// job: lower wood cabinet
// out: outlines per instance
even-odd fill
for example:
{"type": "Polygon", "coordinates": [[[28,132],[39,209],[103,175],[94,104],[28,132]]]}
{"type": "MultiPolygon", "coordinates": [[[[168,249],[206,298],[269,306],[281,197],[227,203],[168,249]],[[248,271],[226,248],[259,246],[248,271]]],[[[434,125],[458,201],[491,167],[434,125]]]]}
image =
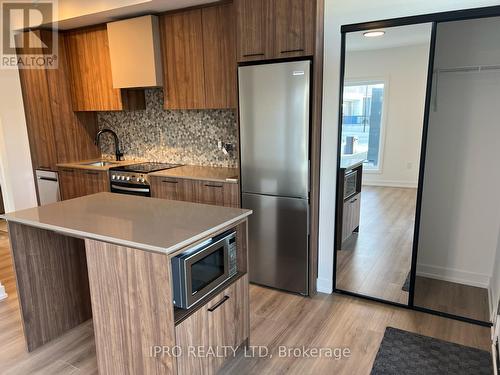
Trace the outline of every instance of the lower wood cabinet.
{"type": "Polygon", "coordinates": [[[350,236],[354,230],[359,227],[360,219],[360,214],[361,192],[347,199],[344,203],[343,211],[342,232],[342,241],[346,240],[350,236]]]}
{"type": "Polygon", "coordinates": [[[96,193],[110,191],[109,184],[109,180],[107,171],[99,171],[79,169],[63,168],[59,168],[58,172],[59,178],[59,182],[62,200],[66,200],[96,193]]]}
{"type": "Polygon", "coordinates": [[[233,355],[233,351],[228,347],[236,348],[244,344],[249,336],[248,275],[246,274],[225,290],[217,295],[201,308],[175,327],[176,344],[182,349],[182,355],[177,360],[178,374],[215,374],[229,357],[233,355]],[[200,352],[192,353],[192,349],[204,351],[200,352]],[[224,348],[228,348],[225,353],[224,348]]]}
{"type": "Polygon", "coordinates": [[[186,201],[230,207],[240,207],[239,190],[239,185],[234,183],[211,182],[210,181],[163,177],[155,177],[150,178],[152,197],[166,199],[186,201]]]}

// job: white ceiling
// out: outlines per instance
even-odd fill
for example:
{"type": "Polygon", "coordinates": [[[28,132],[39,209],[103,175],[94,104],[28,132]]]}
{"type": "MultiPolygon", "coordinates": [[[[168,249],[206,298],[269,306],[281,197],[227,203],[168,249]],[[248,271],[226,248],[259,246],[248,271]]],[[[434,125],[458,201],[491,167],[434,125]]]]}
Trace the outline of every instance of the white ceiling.
{"type": "Polygon", "coordinates": [[[385,31],[385,36],[368,38],[363,35],[366,31],[354,32],[346,34],[346,51],[356,51],[382,49],[423,44],[428,44],[430,41],[432,23],[426,23],[422,24],[394,27],[390,28],[376,29],[385,31]]]}
{"type": "Polygon", "coordinates": [[[58,0],[58,22],[51,25],[59,29],[64,30],[108,22],[115,20],[148,14],[160,13],[166,11],[195,6],[207,3],[212,3],[220,0],[104,0],[88,0],[84,1],[80,0],[58,0]]]}

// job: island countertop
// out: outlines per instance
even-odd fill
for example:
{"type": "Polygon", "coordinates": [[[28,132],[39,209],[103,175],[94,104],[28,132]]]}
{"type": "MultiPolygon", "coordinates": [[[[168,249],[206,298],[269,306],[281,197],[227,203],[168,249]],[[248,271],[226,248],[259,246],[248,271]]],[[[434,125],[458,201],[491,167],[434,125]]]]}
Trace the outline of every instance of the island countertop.
{"type": "Polygon", "coordinates": [[[74,237],[87,238],[144,250],[167,254],[174,252],[243,219],[251,214],[251,210],[152,198],[118,194],[105,192],[91,195],[10,213],[4,215],[5,220],[54,231],[74,237]]]}

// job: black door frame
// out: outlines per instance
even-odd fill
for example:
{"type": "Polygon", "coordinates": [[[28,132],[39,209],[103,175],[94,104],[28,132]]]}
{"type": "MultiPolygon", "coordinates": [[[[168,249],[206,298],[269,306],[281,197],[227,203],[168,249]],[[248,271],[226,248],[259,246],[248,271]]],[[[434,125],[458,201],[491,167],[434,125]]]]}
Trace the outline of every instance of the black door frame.
{"type": "Polygon", "coordinates": [[[500,16],[500,6],[491,6],[489,7],[475,8],[413,16],[390,19],[345,25],[341,26],[341,39],[339,103],[337,145],[337,164],[336,193],[335,197],[339,197],[340,187],[340,176],[339,172],[341,159],[342,117],[343,91],[345,71],[345,54],[346,34],[352,32],[411,25],[431,22],[432,26],[429,55],[429,64],[428,68],[421,147],[415,218],[411,263],[409,297],[407,305],[349,291],[338,289],[336,283],[337,251],[336,247],[338,231],[334,231],[334,253],[333,292],[349,295],[408,309],[424,312],[474,324],[491,327],[492,323],[446,313],[413,305],[414,301],[417,258],[418,254],[418,243],[420,224],[427,142],[433,75],[433,71],[437,25],[442,22],[457,21],[471,19],[476,19],[500,16]]]}

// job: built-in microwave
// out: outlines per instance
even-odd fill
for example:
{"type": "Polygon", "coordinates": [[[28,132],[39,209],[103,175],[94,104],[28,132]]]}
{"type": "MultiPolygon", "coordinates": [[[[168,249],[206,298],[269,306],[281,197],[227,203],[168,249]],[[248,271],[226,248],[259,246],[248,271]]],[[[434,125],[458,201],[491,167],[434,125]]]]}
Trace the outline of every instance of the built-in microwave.
{"type": "Polygon", "coordinates": [[[220,285],[237,273],[237,250],[236,231],[226,232],[199,244],[175,257],[172,258],[172,267],[173,289],[174,306],[184,309],[188,309],[220,285]]]}
{"type": "Polygon", "coordinates": [[[357,190],[357,179],[358,173],[355,169],[345,175],[344,182],[344,199],[347,199],[356,194],[357,190]]]}

